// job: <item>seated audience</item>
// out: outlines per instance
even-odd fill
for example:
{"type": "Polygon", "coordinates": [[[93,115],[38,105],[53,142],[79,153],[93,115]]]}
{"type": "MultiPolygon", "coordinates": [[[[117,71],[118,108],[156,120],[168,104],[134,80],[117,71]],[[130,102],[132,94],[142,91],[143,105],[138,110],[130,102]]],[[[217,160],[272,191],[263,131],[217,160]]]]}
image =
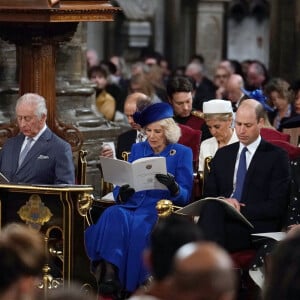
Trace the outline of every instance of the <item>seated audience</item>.
{"type": "Polygon", "coordinates": [[[244,82],[243,77],[237,74],[232,74],[229,78],[227,82],[226,88],[227,94],[227,99],[231,101],[233,110],[235,113],[240,103],[244,98],[245,100],[245,96],[242,89],[244,88],[244,82]]]}
{"type": "Polygon", "coordinates": [[[296,80],[298,81],[293,82],[289,88],[290,92],[291,90],[292,102],[292,111],[294,111],[294,115],[290,117],[286,118],[283,118],[281,121],[281,127],[284,128],[295,128],[300,127],[300,121],[299,123],[300,117],[300,80],[296,80]]]}
{"type": "Polygon", "coordinates": [[[188,243],[202,240],[202,234],[198,226],[186,218],[185,217],[173,214],[174,215],[159,219],[152,232],[151,235],[149,248],[144,251],[144,260],[146,265],[150,271],[152,278],[149,284],[135,293],[135,295],[128,299],[133,300],[138,300],[147,299],[150,295],[153,299],[168,299],[170,291],[169,288],[169,282],[172,271],[172,264],[175,253],[181,246],[188,243]]]}
{"type": "Polygon", "coordinates": [[[96,66],[98,65],[100,61],[99,60],[98,54],[96,50],[94,49],[88,49],[86,52],[87,69],[92,68],[90,67],[96,66]]]}
{"type": "Polygon", "coordinates": [[[289,88],[289,83],[284,80],[280,78],[273,78],[265,85],[264,90],[265,95],[267,96],[270,102],[271,106],[275,108],[274,112],[269,112],[269,118],[270,122],[275,129],[281,130],[281,121],[284,119],[289,118],[295,114],[291,103],[292,101],[291,94],[289,88]]]}
{"type": "Polygon", "coordinates": [[[263,88],[268,81],[269,79],[269,75],[267,69],[263,63],[257,60],[253,60],[249,65],[247,70],[246,77],[246,83],[245,85],[247,90],[263,89],[263,88]]]}
{"type": "Polygon", "coordinates": [[[155,90],[154,86],[153,85],[146,74],[142,73],[138,73],[133,75],[130,79],[129,86],[129,93],[131,93],[138,92],[146,94],[149,98],[150,97],[152,102],[155,103],[162,102],[155,90]]]}
{"type": "Polygon", "coordinates": [[[228,79],[230,75],[230,74],[226,68],[221,66],[218,66],[215,71],[214,78],[214,83],[216,87],[215,97],[213,98],[220,99],[225,99],[227,98],[227,94],[226,87],[228,79]]]}
{"type": "Polygon", "coordinates": [[[202,140],[203,140],[211,136],[206,126],[203,118],[201,112],[194,110],[192,106],[193,104],[193,98],[194,88],[192,82],[187,77],[183,76],[177,76],[170,79],[167,85],[167,91],[169,102],[172,105],[174,113],[174,119],[177,123],[185,125],[190,127],[196,130],[202,130],[202,140]]]}
{"type": "Polygon", "coordinates": [[[168,103],[156,103],[146,107],[143,111],[134,113],[134,121],[139,124],[145,131],[148,139],[144,142],[133,144],[129,158],[130,163],[140,158],[160,156],[166,158],[167,174],[156,174],[157,180],[166,186],[167,190],[149,190],[136,192],[130,185],[117,186],[114,190],[114,196],[117,204],[106,209],[96,224],[89,227],[85,233],[85,243],[87,253],[92,262],[93,269],[97,279],[100,294],[113,295],[119,294],[121,288],[133,292],[148,279],[149,274],[142,262],[142,254],[145,248],[149,246],[150,234],[157,219],[156,202],[161,199],[169,199],[177,205],[185,206],[189,201],[191,196],[193,180],[192,153],[190,149],[177,143],[180,135],[180,130],[173,119],[173,111],[168,103]]]}
{"type": "Polygon", "coordinates": [[[187,65],[185,72],[185,76],[189,77],[191,79],[195,82],[195,93],[193,99],[193,106],[194,108],[202,111],[203,102],[207,101],[207,100],[215,98],[215,87],[212,81],[205,76],[204,72],[204,68],[203,64],[194,62],[192,62],[187,65]]]}
{"type": "Polygon", "coordinates": [[[184,299],[195,300],[203,299],[208,300],[231,300],[235,299],[236,289],[236,279],[235,272],[231,258],[222,248],[211,242],[194,242],[183,246],[175,253],[174,262],[170,285],[171,297],[168,299],[176,300],[180,300],[184,299]]]}
{"type": "Polygon", "coordinates": [[[234,143],[238,141],[234,128],[232,128],[233,116],[233,112],[231,102],[225,100],[216,99],[207,101],[203,104],[203,108],[204,118],[212,136],[212,138],[206,139],[201,143],[199,159],[199,171],[204,171],[204,165],[206,157],[213,157],[218,149],[229,144],[234,143]]]}
{"type": "Polygon", "coordinates": [[[93,82],[96,84],[96,107],[99,112],[108,120],[111,121],[114,119],[116,108],[116,101],[114,97],[109,93],[107,92],[108,82],[108,77],[109,75],[107,71],[104,67],[100,66],[93,66],[95,67],[91,67],[88,71],[88,78],[93,82]]]}
{"type": "Polygon", "coordinates": [[[264,111],[262,105],[253,99],[247,99],[240,104],[236,113],[235,128],[239,142],[220,148],[216,153],[211,164],[211,169],[206,182],[205,196],[216,197],[222,196],[226,202],[243,214],[252,224],[253,228],[233,219],[225,213],[224,207],[215,201],[206,204],[200,214],[199,225],[207,239],[215,241],[222,245],[229,251],[236,251],[252,247],[251,233],[278,231],[282,228],[282,220],[287,210],[289,186],[290,180],[288,156],[284,150],[262,139],[259,132],[264,125],[263,115],[264,111]]]}
{"type": "Polygon", "coordinates": [[[263,289],[263,300],[296,300],[300,298],[300,285],[299,287],[300,273],[299,258],[300,252],[300,237],[299,233],[280,242],[270,255],[269,254],[268,261],[268,265],[266,271],[266,278],[263,289]]]}
{"type": "Polygon", "coordinates": [[[0,230],[0,267],[1,271],[0,276],[0,300],[42,299],[42,291],[36,287],[42,282],[42,270],[46,262],[46,256],[43,237],[36,230],[32,229],[25,225],[14,223],[10,223],[0,230]]]}

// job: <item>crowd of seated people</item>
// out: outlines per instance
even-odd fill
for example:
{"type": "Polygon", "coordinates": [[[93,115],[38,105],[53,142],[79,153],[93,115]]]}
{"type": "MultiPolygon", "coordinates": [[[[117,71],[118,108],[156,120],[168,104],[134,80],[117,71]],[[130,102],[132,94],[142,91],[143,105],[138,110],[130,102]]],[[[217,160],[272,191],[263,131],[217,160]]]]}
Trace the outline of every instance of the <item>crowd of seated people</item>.
{"type": "MultiPolygon", "coordinates": [[[[197,198],[190,198],[187,203],[206,196],[221,197],[250,220],[254,228],[246,228],[235,220],[231,220],[219,205],[215,207],[202,207],[198,224],[207,240],[212,240],[230,252],[253,248],[251,234],[255,232],[272,231],[279,231],[283,229],[282,221],[288,209],[290,188],[290,161],[300,157],[298,148],[290,144],[290,136],[281,132],[286,124],[291,120],[296,128],[300,125],[298,96],[300,85],[295,82],[291,84],[281,78],[272,78],[262,62],[255,60],[248,60],[240,64],[234,60],[222,60],[216,67],[213,82],[206,76],[203,59],[193,58],[181,70],[180,74],[167,69],[165,63],[163,72],[159,70],[161,62],[167,60],[156,53],[148,53],[132,65],[132,73],[127,76],[127,95],[131,96],[133,92],[141,92],[150,99],[150,107],[155,103],[168,105],[172,111],[171,117],[181,128],[181,137],[178,142],[192,149],[194,165],[190,175],[196,170],[203,171],[205,158],[211,157],[210,170],[207,178],[206,187],[197,198]],[[244,174],[240,173],[240,165],[245,159],[244,174]],[[191,129],[196,131],[200,139],[193,138],[191,129]],[[247,147],[242,155],[243,146],[247,147]]],[[[134,287],[126,282],[126,271],[118,266],[119,262],[114,260],[112,270],[116,273],[121,272],[123,277],[118,279],[127,291],[132,292],[144,281],[139,278],[134,287]]],[[[148,135],[139,141],[138,132],[144,130],[139,126],[125,151],[132,152],[136,143],[150,143],[148,135]]],[[[111,268],[101,262],[107,258],[99,254],[91,256],[93,263],[102,264],[102,270],[111,268]]],[[[136,109],[136,103],[131,112],[127,114],[130,125],[134,123],[131,117],[136,109]]],[[[101,278],[108,279],[102,271],[97,273],[94,265],[100,284],[101,278]]],[[[101,217],[99,226],[102,235],[102,228],[107,219],[101,217]]],[[[125,193],[129,201],[136,194],[129,189],[129,196],[125,193]]],[[[116,202],[120,201],[118,195],[118,188],[115,193],[116,202]]],[[[117,205],[127,206],[127,200],[117,205]]],[[[108,289],[106,282],[102,288],[108,289]]],[[[95,234],[91,239],[98,239],[95,234]]],[[[111,275],[109,279],[117,279],[111,275]]]]}

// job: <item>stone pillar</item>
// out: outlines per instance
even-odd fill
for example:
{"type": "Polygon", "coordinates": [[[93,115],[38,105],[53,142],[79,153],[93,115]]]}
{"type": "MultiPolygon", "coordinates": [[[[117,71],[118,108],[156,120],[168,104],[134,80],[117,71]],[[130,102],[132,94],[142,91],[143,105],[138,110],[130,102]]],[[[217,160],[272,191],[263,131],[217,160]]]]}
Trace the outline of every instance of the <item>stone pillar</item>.
{"type": "MultiPolygon", "coordinates": [[[[182,45],[181,26],[181,14],[180,16],[181,8],[181,0],[165,0],[165,4],[167,8],[166,11],[166,18],[165,22],[166,36],[165,42],[166,56],[169,61],[173,64],[175,63],[177,64],[180,57],[181,45],[182,45]]],[[[180,61],[180,64],[184,64],[185,62],[180,61]]]]}
{"type": "Polygon", "coordinates": [[[211,0],[204,1],[199,1],[198,4],[197,14],[196,37],[196,43],[195,52],[204,56],[205,62],[206,70],[208,77],[212,77],[215,68],[218,63],[222,58],[224,43],[224,31],[225,27],[224,23],[225,5],[228,0],[221,0],[217,1],[211,0]]]}
{"type": "Polygon", "coordinates": [[[139,58],[140,54],[140,49],[150,47],[150,39],[153,35],[153,20],[158,4],[158,0],[116,0],[122,9],[124,14],[126,18],[122,27],[122,37],[123,37],[125,53],[124,56],[127,61],[133,61],[139,58]]]}
{"type": "Polygon", "coordinates": [[[300,55],[299,51],[300,43],[300,2],[297,0],[284,1],[286,0],[272,0],[271,5],[270,39],[270,57],[269,68],[271,76],[279,76],[289,81],[299,79],[300,75],[300,55]]]}

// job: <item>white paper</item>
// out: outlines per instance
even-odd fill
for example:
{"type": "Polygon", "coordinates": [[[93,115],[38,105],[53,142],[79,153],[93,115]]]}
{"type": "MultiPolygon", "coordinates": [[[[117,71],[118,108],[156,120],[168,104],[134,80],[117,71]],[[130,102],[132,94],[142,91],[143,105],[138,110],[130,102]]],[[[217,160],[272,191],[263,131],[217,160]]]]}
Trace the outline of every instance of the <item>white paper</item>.
{"type": "Polygon", "coordinates": [[[163,174],[167,174],[166,165],[166,161],[165,157],[152,157],[142,158],[130,163],[126,161],[108,158],[106,157],[100,157],[100,159],[103,175],[104,181],[112,183],[120,186],[125,184],[129,184],[132,187],[137,191],[155,189],[160,189],[167,190],[166,186],[158,182],[154,175],[160,173],[163,174]]]}
{"type": "Polygon", "coordinates": [[[286,232],[267,232],[265,233],[260,233],[252,234],[252,236],[266,237],[271,238],[277,241],[279,241],[283,240],[286,236],[286,232]]]}
{"type": "Polygon", "coordinates": [[[202,206],[209,201],[216,201],[223,205],[224,208],[228,214],[232,217],[241,221],[246,224],[253,229],[253,225],[235,208],[232,205],[225,201],[221,198],[208,197],[196,201],[176,211],[176,213],[189,215],[194,216],[200,216],[201,219],[201,214],[202,206]]]}

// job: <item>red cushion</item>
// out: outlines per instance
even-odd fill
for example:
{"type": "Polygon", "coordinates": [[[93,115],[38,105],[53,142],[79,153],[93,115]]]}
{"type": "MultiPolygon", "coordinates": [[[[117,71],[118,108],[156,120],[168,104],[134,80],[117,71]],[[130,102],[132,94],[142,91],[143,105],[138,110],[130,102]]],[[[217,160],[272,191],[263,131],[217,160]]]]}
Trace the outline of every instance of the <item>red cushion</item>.
{"type": "Polygon", "coordinates": [[[300,147],[295,146],[287,142],[280,140],[269,140],[269,142],[282,148],[288,152],[289,159],[292,160],[296,159],[300,157],[300,147]]]}
{"type": "Polygon", "coordinates": [[[230,255],[233,261],[236,268],[247,269],[249,268],[251,262],[254,258],[255,254],[255,250],[251,249],[246,249],[248,250],[244,250],[236,252],[231,253],[230,255]]]}
{"type": "Polygon", "coordinates": [[[280,132],[275,129],[269,128],[262,128],[260,132],[263,139],[264,139],[267,141],[276,140],[280,140],[288,142],[290,142],[290,135],[286,133],[280,132]]]}
{"type": "Polygon", "coordinates": [[[197,162],[199,158],[200,144],[200,143],[202,132],[201,130],[196,130],[190,127],[180,124],[178,124],[181,130],[181,134],[180,138],[178,142],[179,143],[186,146],[191,148],[193,155],[193,162],[197,162]]]}

